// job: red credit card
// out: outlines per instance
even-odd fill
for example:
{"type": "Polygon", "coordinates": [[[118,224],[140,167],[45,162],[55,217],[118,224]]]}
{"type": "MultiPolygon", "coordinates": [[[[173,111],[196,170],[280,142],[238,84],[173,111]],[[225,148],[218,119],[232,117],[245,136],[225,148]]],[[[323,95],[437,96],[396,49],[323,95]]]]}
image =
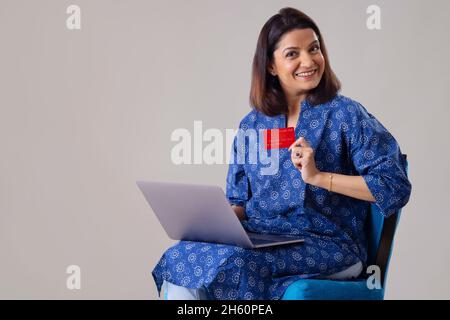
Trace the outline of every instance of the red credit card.
{"type": "Polygon", "coordinates": [[[295,133],[293,127],[287,127],[289,128],[270,129],[264,131],[264,139],[265,149],[267,150],[271,149],[288,148],[295,142],[295,133]]]}

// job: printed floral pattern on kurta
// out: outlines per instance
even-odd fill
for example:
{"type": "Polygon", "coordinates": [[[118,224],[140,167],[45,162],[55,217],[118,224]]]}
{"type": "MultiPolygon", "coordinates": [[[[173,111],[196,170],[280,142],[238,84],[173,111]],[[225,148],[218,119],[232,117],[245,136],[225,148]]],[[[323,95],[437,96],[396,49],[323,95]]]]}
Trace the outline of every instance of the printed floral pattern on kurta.
{"type": "MultiPolygon", "coordinates": [[[[251,232],[298,235],[305,238],[305,244],[288,245],[257,249],[245,249],[228,245],[185,241],[180,241],[165,252],[152,273],[159,291],[164,280],[189,288],[206,287],[209,297],[213,299],[279,299],[290,284],[299,279],[329,275],[343,270],[359,261],[366,262],[367,254],[364,224],[369,208],[368,202],[338,194],[304,183],[300,171],[293,166],[288,149],[278,149],[278,172],[270,175],[262,174],[263,163],[249,161],[250,150],[247,137],[243,144],[235,137],[232,153],[234,161],[228,168],[226,194],[230,203],[245,206],[247,218],[242,225],[251,232]],[[240,152],[245,158],[245,164],[236,160],[240,152]]],[[[295,130],[296,138],[303,136],[315,151],[316,166],[321,171],[350,175],[359,175],[363,177],[376,200],[376,204],[384,215],[388,216],[400,209],[408,202],[411,190],[405,168],[406,162],[396,141],[386,128],[359,103],[342,95],[337,96],[326,104],[311,106],[306,100],[301,103],[300,116],[295,130]]],[[[253,109],[241,122],[239,128],[243,130],[260,130],[285,127],[287,118],[283,115],[268,117],[253,109]]],[[[257,148],[263,148],[263,141],[257,141],[257,148]]]]}

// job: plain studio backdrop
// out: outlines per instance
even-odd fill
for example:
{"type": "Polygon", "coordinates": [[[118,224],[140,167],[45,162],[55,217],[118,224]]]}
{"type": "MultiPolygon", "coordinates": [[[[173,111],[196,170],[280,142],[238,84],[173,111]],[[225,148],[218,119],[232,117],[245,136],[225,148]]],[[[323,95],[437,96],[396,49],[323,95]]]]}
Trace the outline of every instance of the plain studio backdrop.
{"type": "Polygon", "coordinates": [[[449,231],[450,137],[448,87],[450,80],[450,49],[448,41],[450,2],[445,0],[360,1],[276,1],[272,0],[110,1],[36,1],[0,0],[0,298],[77,299],[156,299],[157,295],[151,272],[164,250],[174,242],[167,237],[135,183],[138,179],[211,184],[225,187],[227,164],[174,165],[170,153],[176,142],[171,141],[171,132],[182,127],[193,133],[194,121],[202,121],[203,130],[235,128],[250,109],[248,101],[251,65],[258,35],[264,23],[282,7],[292,6],[310,15],[320,27],[328,48],[332,67],[343,84],[341,93],[360,102],[388,128],[408,156],[413,192],[400,220],[387,283],[386,299],[450,299],[450,240],[449,231]],[[73,3],[81,8],[81,29],[68,30],[66,9],[73,3]],[[381,30],[370,30],[366,24],[369,5],[378,5],[381,11],[381,30]],[[66,271],[73,264],[81,269],[81,289],[69,290],[66,283],[70,275],[66,271]]]}

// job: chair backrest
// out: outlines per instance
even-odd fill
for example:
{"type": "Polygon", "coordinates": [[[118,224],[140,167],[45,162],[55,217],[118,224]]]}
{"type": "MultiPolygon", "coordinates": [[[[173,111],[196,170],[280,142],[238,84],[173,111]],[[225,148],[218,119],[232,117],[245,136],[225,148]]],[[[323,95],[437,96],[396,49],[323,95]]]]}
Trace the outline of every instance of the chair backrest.
{"type": "MultiPolygon", "coordinates": [[[[383,289],[385,286],[389,263],[392,251],[392,246],[396,229],[401,215],[401,209],[387,218],[384,217],[376,205],[372,203],[366,222],[366,234],[368,237],[368,254],[367,265],[375,265],[379,266],[381,273],[381,279],[380,279],[383,289]]],[[[408,171],[407,155],[403,155],[406,171],[408,171]]]]}

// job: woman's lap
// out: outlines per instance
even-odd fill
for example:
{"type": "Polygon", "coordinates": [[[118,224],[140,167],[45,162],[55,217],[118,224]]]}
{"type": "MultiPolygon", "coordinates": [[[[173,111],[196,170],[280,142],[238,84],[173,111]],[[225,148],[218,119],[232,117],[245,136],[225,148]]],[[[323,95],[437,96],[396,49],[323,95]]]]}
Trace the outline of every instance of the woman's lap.
{"type": "Polygon", "coordinates": [[[322,242],[322,247],[314,245],[311,240],[302,245],[263,248],[259,249],[246,249],[232,246],[197,242],[181,241],[166,251],[154,271],[154,276],[160,291],[163,280],[176,286],[194,290],[206,287],[210,295],[217,299],[247,299],[276,298],[280,296],[287,285],[286,279],[294,280],[322,275],[326,276],[344,270],[357,261],[339,252],[334,260],[333,255],[334,247],[329,248],[322,242]],[[325,264],[331,265],[329,270],[325,264]]]}

